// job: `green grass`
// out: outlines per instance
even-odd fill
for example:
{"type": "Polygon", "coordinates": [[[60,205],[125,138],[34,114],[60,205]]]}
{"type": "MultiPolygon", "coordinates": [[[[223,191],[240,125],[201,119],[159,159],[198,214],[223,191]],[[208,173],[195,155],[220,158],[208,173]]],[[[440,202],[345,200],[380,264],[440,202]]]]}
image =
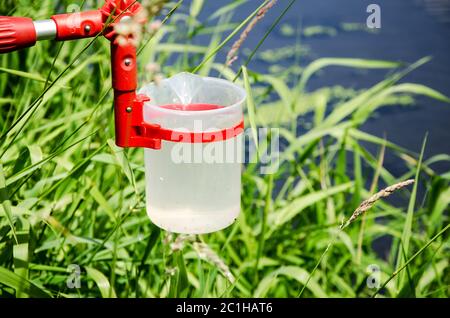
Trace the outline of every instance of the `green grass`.
{"type": "MultiPolygon", "coordinates": [[[[363,132],[360,128],[379,108],[413,104],[415,95],[422,95],[439,101],[447,108],[449,99],[433,89],[417,83],[399,82],[403,77],[428,61],[426,57],[410,65],[387,61],[323,57],[307,65],[284,67],[272,61],[269,71],[260,74],[251,68],[250,60],[266,56],[260,45],[275,35],[268,32],[250,52],[236,61],[233,69],[224,66],[215,53],[228,49],[245,24],[232,22],[233,14],[244,1],[229,2],[203,22],[197,19],[203,1],[194,1],[192,7],[183,2],[170,16],[161,31],[152,38],[146,37],[140,49],[140,74],[144,74],[144,65],[150,61],[159,63],[165,76],[192,69],[203,75],[212,73],[236,82],[251,93],[246,112],[246,125],[255,133],[258,126],[280,127],[280,135],[288,144],[280,155],[280,168],[272,175],[260,175],[257,164],[249,164],[243,172],[242,211],[237,221],[225,231],[190,238],[169,235],[152,224],[145,213],[143,149],[122,149],[115,146],[108,41],[102,38],[82,40],[63,43],[43,42],[33,48],[0,57],[0,297],[298,297],[449,297],[448,237],[449,172],[439,174],[432,169],[437,162],[450,160],[448,153],[429,158],[425,141],[418,140],[416,149],[407,150],[386,140],[363,132]],[[330,71],[328,66],[386,70],[387,77],[372,87],[356,91],[339,85],[308,90],[308,79],[330,71]],[[350,216],[359,203],[381,188],[415,176],[417,183],[379,202],[362,218],[339,231],[340,224],[350,216]],[[383,157],[388,154],[404,164],[405,174],[396,176],[383,165],[383,157]],[[67,288],[72,263],[81,269],[80,289],[67,288]],[[379,288],[368,288],[368,265],[379,267],[379,288]],[[386,238],[388,255],[378,255],[373,248],[373,242],[386,238]],[[199,35],[211,37],[208,46],[194,44],[199,35]],[[173,240],[184,240],[181,250],[174,251],[173,240]],[[302,118],[303,133],[297,134],[297,120],[302,118]],[[379,154],[373,154],[367,148],[374,145],[379,148],[379,154]]],[[[0,4],[0,14],[23,15],[38,19],[46,18],[73,1],[50,1],[34,2],[25,0],[0,4]]],[[[298,43],[292,48],[297,60],[302,60],[306,50],[298,43]]],[[[284,48],[271,50],[272,60],[284,48]]],[[[282,19],[271,21],[270,32],[282,19]]],[[[260,140],[259,152],[267,146],[260,140]]]]}

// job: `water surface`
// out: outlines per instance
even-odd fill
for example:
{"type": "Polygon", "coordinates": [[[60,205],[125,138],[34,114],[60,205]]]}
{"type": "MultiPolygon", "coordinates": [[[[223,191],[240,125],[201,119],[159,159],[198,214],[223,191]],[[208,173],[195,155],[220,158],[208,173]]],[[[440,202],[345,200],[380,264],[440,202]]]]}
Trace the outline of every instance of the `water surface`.
{"type": "MultiPolygon", "coordinates": [[[[450,0],[421,1],[389,0],[378,1],[352,0],[339,1],[333,0],[298,0],[285,16],[280,24],[288,24],[295,27],[319,25],[329,27],[338,31],[335,36],[324,36],[302,37],[301,43],[310,49],[310,54],[300,63],[303,65],[317,58],[324,57],[347,57],[401,61],[411,63],[425,56],[433,56],[432,60],[407,76],[403,81],[424,84],[450,97],[450,0]],[[371,3],[378,3],[381,8],[381,28],[375,34],[364,30],[347,32],[342,30],[342,23],[354,23],[365,24],[368,14],[365,9],[371,3]]],[[[425,133],[429,133],[426,157],[441,153],[450,154],[450,105],[420,97],[415,106],[385,108],[361,127],[365,131],[381,137],[386,135],[389,140],[413,151],[419,152],[425,133]]],[[[330,67],[309,82],[308,90],[329,85],[340,85],[357,89],[371,86],[382,80],[389,71],[383,70],[373,70],[363,71],[339,67],[330,67]]],[[[288,0],[280,0],[277,4],[255,28],[243,46],[252,50],[287,4],[288,0]]],[[[291,45],[295,44],[295,38],[282,36],[279,28],[266,40],[260,51],[291,45]]],[[[233,21],[243,20],[261,1],[249,1],[237,9],[233,21]]],[[[387,156],[385,166],[398,176],[404,171],[403,164],[397,157],[387,156]]],[[[205,6],[199,20],[204,21],[208,16],[227,1],[205,1],[205,6]]],[[[267,72],[270,65],[255,58],[248,67],[257,71],[267,72]]],[[[450,169],[450,164],[444,163],[433,167],[441,173],[450,169]]],[[[218,56],[218,61],[224,61],[227,49],[218,56]]]]}

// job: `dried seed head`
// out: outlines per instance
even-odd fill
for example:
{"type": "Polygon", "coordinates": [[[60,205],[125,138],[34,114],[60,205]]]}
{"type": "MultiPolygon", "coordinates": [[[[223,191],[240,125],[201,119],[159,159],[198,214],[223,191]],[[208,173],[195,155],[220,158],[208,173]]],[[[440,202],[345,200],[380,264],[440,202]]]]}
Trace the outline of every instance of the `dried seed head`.
{"type": "Polygon", "coordinates": [[[131,23],[129,23],[125,21],[117,23],[114,27],[114,31],[115,29],[116,34],[126,36],[130,35],[132,31],[131,30],[131,23]]]}
{"type": "Polygon", "coordinates": [[[155,20],[148,24],[148,32],[153,33],[157,32],[161,27],[162,25],[162,21],[160,20],[155,20]]]}
{"type": "Polygon", "coordinates": [[[163,241],[162,239],[163,244],[167,245],[171,243],[173,239],[173,233],[169,232],[165,231],[167,232],[164,232],[164,236],[163,241]]]}
{"type": "Polygon", "coordinates": [[[153,33],[161,27],[162,23],[159,19],[146,26],[146,22],[151,18],[158,14],[168,0],[159,0],[147,1],[143,0],[142,5],[143,9],[131,18],[123,19],[113,27],[117,35],[117,43],[122,46],[129,44],[131,44],[137,47],[140,43],[144,32],[148,31],[153,33]]]}
{"type": "Polygon", "coordinates": [[[341,228],[343,228],[355,220],[364,213],[372,207],[375,203],[377,201],[384,197],[388,197],[394,192],[415,182],[413,179],[410,179],[405,181],[392,185],[380,191],[361,203],[349,219],[344,225],[341,225],[341,228]]]}
{"type": "Polygon", "coordinates": [[[162,9],[163,8],[165,3],[169,1],[167,0],[155,0],[151,1],[147,0],[143,0],[141,3],[143,7],[147,10],[150,15],[153,16],[157,15],[162,9]]]}
{"type": "Polygon", "coordinates": [[[277,0],[272,0],[259,10],[255,17],[249,23],[241,34],[238,40],[233,44],[231,49],[228,53],[226,59],[226,65],[229,66],[237,59],[237,53],[240,48],[248,36],[251,31],[261,19],[263,19],[267,12],[276,4],[277,0]]]}
{"type": "Polygon", "coordinates": [[[163,76],[161,73],[156,74],[153,78],[153,80],[158,87],[161,84],[164,77],[163,76]]]}
{"type": "Polygon", "coordinates": [[[237,54],[236,56],[231,57],[226,63],[227,66],[231,66],[234,62],[234,60],[235,62],[238,58],[237,54]]]}
{"type": "Polygon", "coordinates": [[[129,42],[128,38],[122,35],[118,35],[120,36],[117,36],[116,40],[119,46],[125,46],[129,44],[129,42]]]}
{"type": "Polygon", "coordinates": [[[143,9],[144,10],[141,10],[133,17],[137,22],[144,25],[148,18],[148,14],[147,10],[143,9]]]}
{"type": "Polygon", "coordinates": [[[127,19],[120,22],[113,27],[117,35],[117,42],[120,46],[124,46],[128,44],[131,44],[138,47],[140,41],[142,37],[142,25],[138,23],[135,19],[127,19]]]}
{"type": "Polygon", "coordinates": [[[176,268],[166,268],[165,271],[166,274],[170,276],[174,276],[176,274],[177,270],[176,268]]]}
{"type": "Polygon", "coordinates": [[[150,73],[156,73],[160,71],[160,69],[161,69],[159,64],[155,63],[149,63],[145,66],[145,70],[150,73]]]}
{"type": "Polygon", "coordinates": [[[194,241],[193,246],[200,258],[204,259],[204,260],[208,261],[217,267],[222,273],[231,283],[235,283],[235,278],[233,274],[231,272],[229,268],[221,258],[206,244],[202,242],[195,242],[194,241]]]}
{"type": "Polygon", "coordinates": [[[178,235],[174,242],[170,244],[170,248],[172,252],[178,251],[183,249],[185,244],[186,243],[194,240],[195,238],[195,236],[190,234],[186,235],[187,234],[182,234],[178,235]]]}

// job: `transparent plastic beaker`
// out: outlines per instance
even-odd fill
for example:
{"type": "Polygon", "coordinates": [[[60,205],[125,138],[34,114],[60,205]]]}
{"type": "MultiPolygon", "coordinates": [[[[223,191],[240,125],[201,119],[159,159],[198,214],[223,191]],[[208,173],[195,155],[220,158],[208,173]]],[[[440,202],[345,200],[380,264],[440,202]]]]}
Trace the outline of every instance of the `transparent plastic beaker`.
{"type": "Polygon", "coordinates": [[[196,234],[214,232],[231,225],[238,216],[240,211],[243,116],[243,106],[246,96],[245,91],[237,85],[222,79],[198,76],[188,73],[181,73],[163,81],[158,85],[153,83],[143,87],[139,92],[148,96],[151,100],[144,105],[144,122],[151,124],[158,124],[167,133],[159,150],[145,149],[145,166],[147,214],[153,223],[169,232],[196,234]]]}

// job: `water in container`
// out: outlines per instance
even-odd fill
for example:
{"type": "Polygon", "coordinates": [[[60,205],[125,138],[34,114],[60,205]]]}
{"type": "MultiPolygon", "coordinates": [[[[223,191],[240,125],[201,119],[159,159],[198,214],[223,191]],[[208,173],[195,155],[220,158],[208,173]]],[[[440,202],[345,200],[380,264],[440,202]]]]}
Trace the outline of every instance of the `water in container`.
{"type": "Polygon", "coordinates": [[[218,231],[232,224],[239,215],[240,210],[243,114],[243,104],[245,100],[245,93],[242,88],[226,80],[208,77],[203,77],[187,73],[181,73],[163,81],[158,85],[153,83],[143,87],[139,92],[148,96],[151,100],[144,105],[144,119],[146,123],[160,125],[167,133],[168,138],[162,141],[161,150],[145,149],[146,198],[147,214],[153,223],[169,232],[196,234],[218,231]]]}

